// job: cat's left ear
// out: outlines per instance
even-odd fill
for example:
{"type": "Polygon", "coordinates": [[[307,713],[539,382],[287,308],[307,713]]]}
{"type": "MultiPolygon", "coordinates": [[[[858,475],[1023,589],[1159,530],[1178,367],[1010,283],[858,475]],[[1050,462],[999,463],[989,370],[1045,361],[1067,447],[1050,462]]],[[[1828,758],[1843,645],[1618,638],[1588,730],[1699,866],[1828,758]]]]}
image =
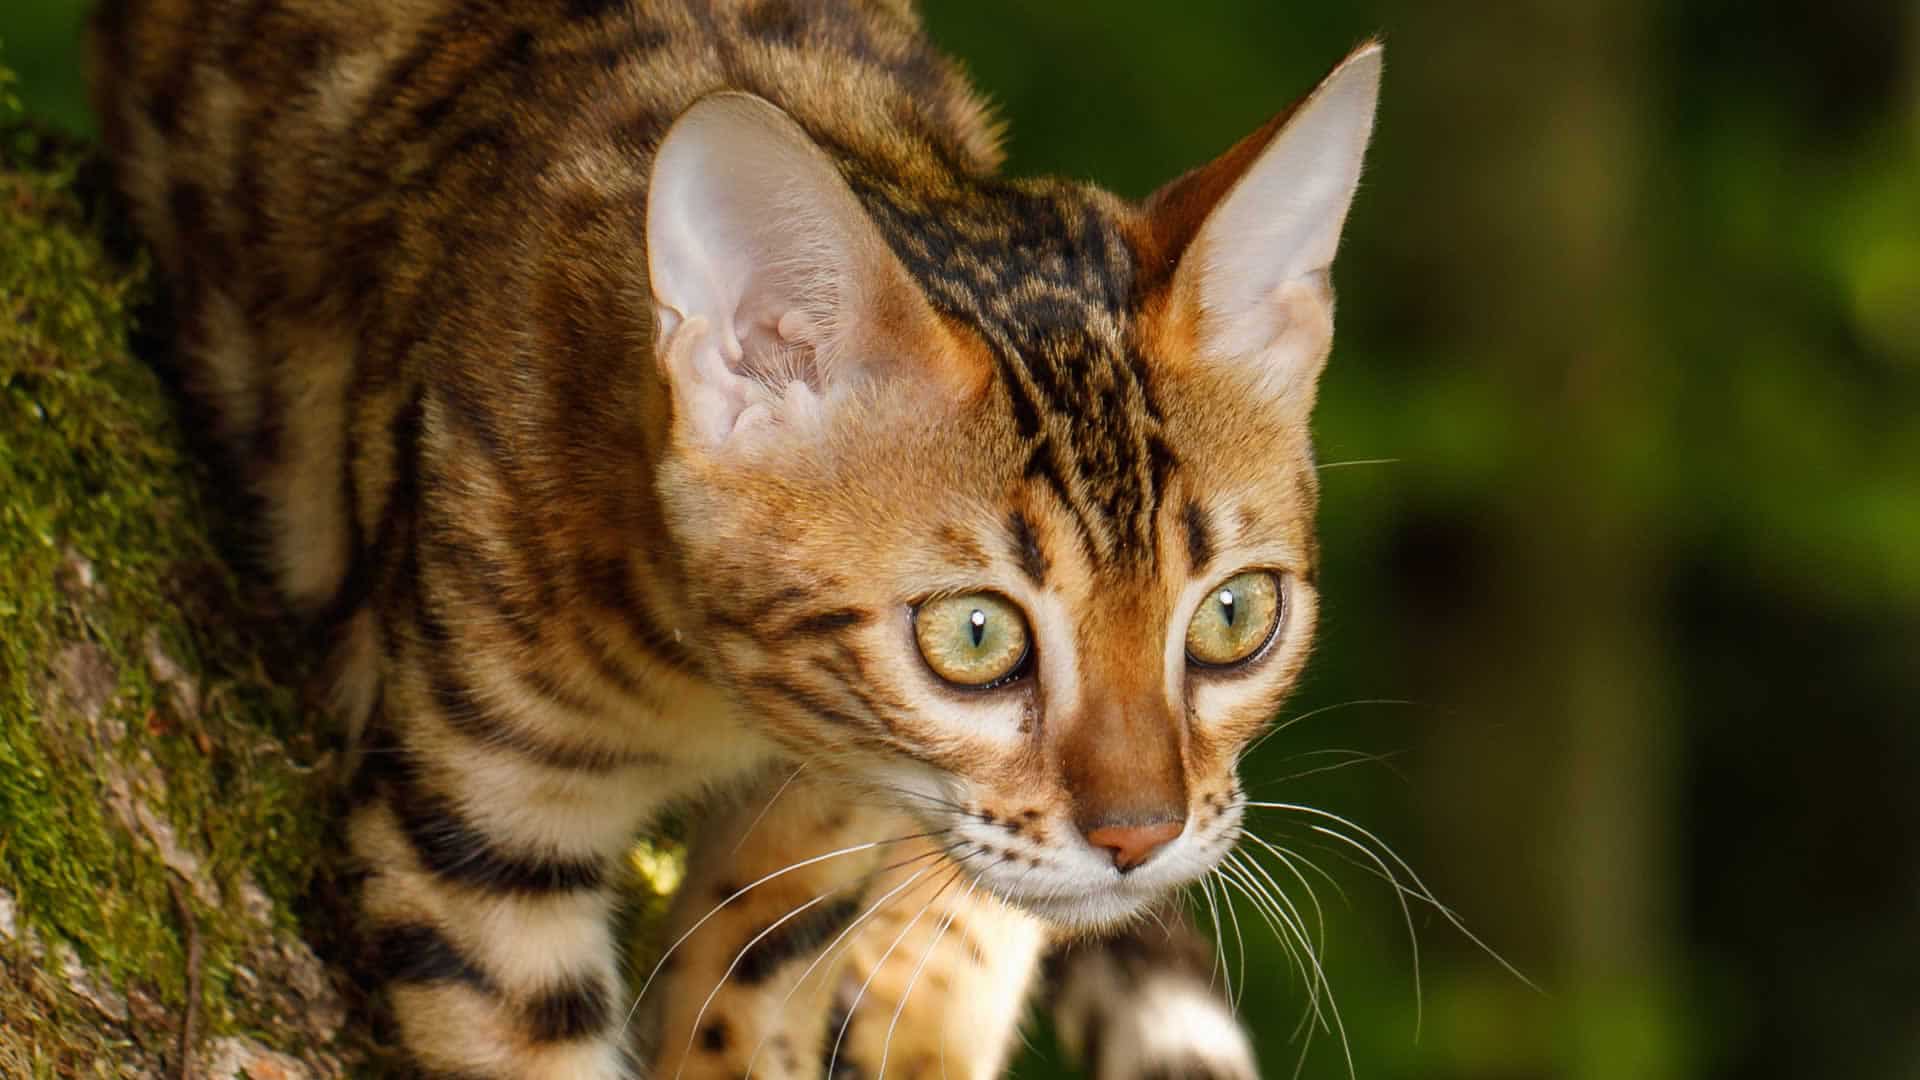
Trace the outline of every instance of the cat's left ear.
{"type": "Polygon", "coordinates": [[[1240,365],[1274,393],[1308,404],[1331,343],[1333,298],[1328,273],[1358,181],[1375,114],[1381,70],[1381,46],[1370,41],[1337,66],[1308,97],[1214,161],[1163,188],[1147,203],[1145,222],[1156,259],[1174,266],[1167,313],[1203,361],[1240,365]]]}

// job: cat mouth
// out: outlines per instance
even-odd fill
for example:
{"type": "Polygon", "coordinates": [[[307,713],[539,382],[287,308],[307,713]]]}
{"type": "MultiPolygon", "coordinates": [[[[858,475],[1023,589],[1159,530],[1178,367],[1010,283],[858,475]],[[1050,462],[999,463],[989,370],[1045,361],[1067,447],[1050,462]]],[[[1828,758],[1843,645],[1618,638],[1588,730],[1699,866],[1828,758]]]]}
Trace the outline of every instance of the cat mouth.
{"type": "Polygon", "coordinates": [[[983,868],[972,875],[981,889],[1067,933],[1094,933],[1124,926],[1185,889],[1206,872],[1206,865],[1195,865],[1196,851],[1174,853],[1163,865],[1148,865],[1124,874],[1105,867],[1096,870],[1069,865],[1073,860],[1064,857],[1052,866],[1014,868],[1008,863],[983,868]]]}
{"type": "Polygon", "coordinates": [[[1059,930],[1079,934],[1092,934],[1115,929],[1130,923],[1152,907],[1178,892],[1180,887],[1177,883],[1154,886],[1137,885],[1122,879],[1103,888],[1094,888],[1078,894],[1055,892],[1004,892],[1003,898],[1059,930]]]}
{"type": "Polygon", "coordinates": [[[1169,841],[1163,850],[1129,869],[1119,870],[1096,848],[1037,844],[1008,847],[1001,837],[978,834],[962,826],[960,841],[950,850],[955,862],[967,867],[977,887],[1069,934],[1093,934],[1123,927],[1178,896],[1211,873],[1238,839],[1238,814],[1228,812],[1169,841]]]}

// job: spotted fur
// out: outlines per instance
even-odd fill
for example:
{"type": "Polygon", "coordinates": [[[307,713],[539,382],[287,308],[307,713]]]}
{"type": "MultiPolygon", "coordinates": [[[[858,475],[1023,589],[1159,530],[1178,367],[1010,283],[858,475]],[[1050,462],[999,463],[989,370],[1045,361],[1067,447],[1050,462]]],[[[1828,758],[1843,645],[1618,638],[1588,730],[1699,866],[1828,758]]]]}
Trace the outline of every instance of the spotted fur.
{"type": "Polygon", "coordinates": [[[1212,867],[1239,835],[1238,755],[1272,715],[1305,661],[1315,624],[1314,474],[1306,424],[1332,325],[1326,270],[1371,118],[1372,49],[1326,83],[1312,124],[1276,121],[1142,205],[1076,182],[1000,178],[997,125],[902,0],[104,0],[92,31],[93,93],[120,187],[170,286],[188,387],[260,508],[262,546],[290,607],[329,636],[334,704],[360,740],[349,840],[366,873],[361,910],[406,1054],[425,1075],[622,1078],[640,1069],[627,1032],[635,986],[615,962],[617,869],[633,836],[674,804],[708,807],[675,930],[690,935],[649,990],[647,1044],[663,1075],[877,1075],[882,1057],[915,1074],[995,1075],[1045,943],[1123,925],[1212,867]],[[766,345],[754,323],[690,318],[657,268],[655,167],[675,138],[786,146],[800,232],[819,211],[859,253],[859,267],[815,267],[816,289],[862,308],[862,340],[834,355],[805,337],[766,345]],[[1035,641],[1030,671],[990,693],[942,685],[913,651],[914,605],[978,588],[1001,592],[1024,612],[1035,641]],[[1228,302],[1251,251],[1213,222],[1245,213],[1277,155],[1331,175],[1303,256],[1245,306],[1228,302]],[[1200,671],[1181,659],[1185,619],[1221,579],[1252,566],[1284,580],[1285,617],[1270,646],[1235,671],[1200,671]],[[701,441],[698,379],[747,380],[764,434],[701,441]],[[1138,868],[1109,860],[1094,833],[1173,824],[1178,836],[1138,868]],[[718,370],[688,361],[738,332],[763,353],[718,370]]]}

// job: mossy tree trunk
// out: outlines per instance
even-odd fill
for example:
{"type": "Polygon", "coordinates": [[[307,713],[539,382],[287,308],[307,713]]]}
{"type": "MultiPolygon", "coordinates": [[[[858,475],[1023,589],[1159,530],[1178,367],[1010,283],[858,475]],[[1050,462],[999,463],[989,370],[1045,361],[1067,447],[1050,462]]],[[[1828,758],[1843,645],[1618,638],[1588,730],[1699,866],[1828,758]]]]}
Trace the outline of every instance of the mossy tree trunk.
{"type": "MultiPolygon", "coordinates": [[[[143,258],[120,254],[97,159],[70,143],[40,135],[8,112],[7,73],[0,68],[0,1077],[183,1077],[262,1080],[381,1076],[392,1064],[366,1018],[379,1014],[347,973],[352,946],[337,829],[344,776],[344,738],[309,701],[315,659],[255,576],[236,572],[227,555],[245,546],[244,509],[183,427],[178,402],[136,341],[140,315],[160,316],[143,258]]],[[[664,842],[636,847],[632,903],[638,964],[682,866],[678,848],[664,842]]]]}
{"type": "Polygon", "coordinates": [[[302,656],[267,604],[245,591],[208,536],[216,515],[207,477],[186,449],[167,390],[127,344],[147,282],[140,262],[110,256],[98,215],[76,189],[83,156],[0,116],[0,1076],[340,1076],[365,1053],[343,1034],[346,983],[315,955],[298,917],[325,864],[334,756],[301,702],[302,656]]]}

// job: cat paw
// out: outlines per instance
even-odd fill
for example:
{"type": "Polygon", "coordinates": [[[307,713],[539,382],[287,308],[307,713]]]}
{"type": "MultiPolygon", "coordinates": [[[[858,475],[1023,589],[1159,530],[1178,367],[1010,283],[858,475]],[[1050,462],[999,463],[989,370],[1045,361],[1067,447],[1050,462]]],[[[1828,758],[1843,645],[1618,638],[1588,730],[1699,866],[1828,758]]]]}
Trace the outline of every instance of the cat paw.
{"type": "Polygon", "coordinates": [[[1112,1002],[1088,1028],[1082,1050],[1087,1072],[1097,1080],[1259,1080],[1251,1041],[1225,1001],[1204,983],[1188,977],[1154,977],[1127,992],[1124,1002],[1112,1002]]]}

